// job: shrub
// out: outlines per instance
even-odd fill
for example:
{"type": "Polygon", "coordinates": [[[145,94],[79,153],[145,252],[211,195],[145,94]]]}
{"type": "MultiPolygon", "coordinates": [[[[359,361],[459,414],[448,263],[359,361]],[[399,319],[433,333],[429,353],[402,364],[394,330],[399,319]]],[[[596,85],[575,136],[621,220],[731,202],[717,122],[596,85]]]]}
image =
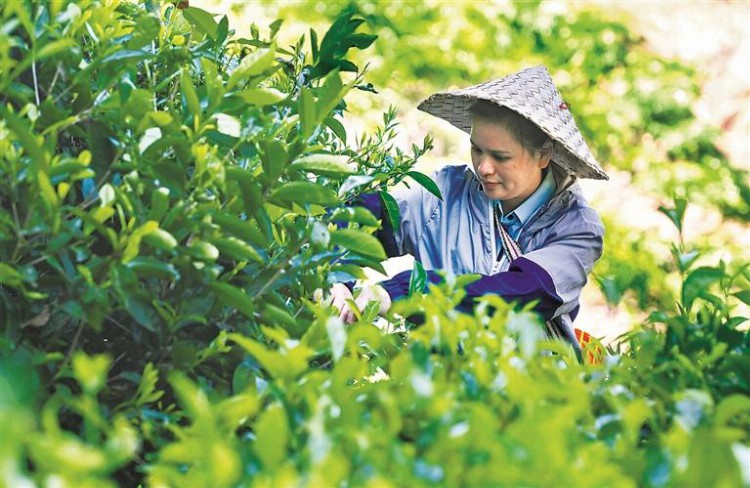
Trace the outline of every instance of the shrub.
{"type": "MultiPolygon", "coordinates": [[[[632,334],[601,366],[580,365],[562,345],[543,341],[537,316],[485,297],[471,316],[455,311],[468,278],[449,278],[426,297],[418,295],[396,307],[401,316],[422,312],[426,325],[386,334],[374,325],[376,312],[368,306],[348,329],[324,304],[310,301],[313,291],[334,281],[362,276],[361,266],[379,267],[384,250],[370,233],[380,225],[369,212],[350,204],[359,193],[381,191],[406,177],[425,182],[411,167],[430,145],[428,140],[409,155],[393,148],[394,112],[385,113],[381,129],[351,145],[343,121],[347,90],[368,87],[346,52],[369,47],[375,37],[356,31],[362,22],[349,10],[336,19],[321,40],[313,31],[307,38],[312,55],[305,55],[303,38],[287,50],[274,42],[281,23],[273,22],[267,38],[234,39],[227,20],[184,5],[81,2],[64,5],[6,2],[3,7],[2,69],[0,295],[3,323],[0,411],[2,476],[4,484],[116,485],[349,485],[620,484],[747,484],[737,460],[746,455],[750,423],[748,333],[737,329],[736,300],[747,302],[747,267],[732,275],[723,267],[691,269],[693,252],[676,245],[675,258],[684,275],[679,311],[652,315],[654,324],[632,334]]],[[[680,227],[685,205],[679,203],[666,211],[680,227]]]]}

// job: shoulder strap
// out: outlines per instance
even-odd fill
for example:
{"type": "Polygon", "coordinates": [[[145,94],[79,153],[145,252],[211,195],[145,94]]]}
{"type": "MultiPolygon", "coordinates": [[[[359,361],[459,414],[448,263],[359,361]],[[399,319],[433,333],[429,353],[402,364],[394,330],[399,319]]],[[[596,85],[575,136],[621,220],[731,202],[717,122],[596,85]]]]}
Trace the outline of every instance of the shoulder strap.
{"type": "Polygon", "coordinates": [[[500,221],[496,208],[493,212],[496,226],[500,235],[504,253],[509,263],[511,262],[523,254],[517,242],[513,239],[511,237],[500,221]]]}

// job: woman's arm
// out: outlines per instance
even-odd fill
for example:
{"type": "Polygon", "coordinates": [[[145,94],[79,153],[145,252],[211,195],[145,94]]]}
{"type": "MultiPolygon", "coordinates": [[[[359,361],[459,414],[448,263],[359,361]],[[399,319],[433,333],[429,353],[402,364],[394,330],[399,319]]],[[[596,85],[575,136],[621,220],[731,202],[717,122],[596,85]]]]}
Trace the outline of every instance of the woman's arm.
{"type": "MultiPolygon", "coordinates": [[[[602,255],[603,227],[598,219],[587,214],[588,219],[581,222],[573,231],[563,235],[558,234],[539,249],[529,252],[513,261],[508,270],[490,276],[484,275],[466,287],[467,296],[460,308],[471,310],[475,299],[484,295],[498,295],[510,302],[517,302],[523,305],[537,300],[535,309],[547,320],[559,315],[574,312],[577,307],[580,293],[595,262],[602,255]]],[[[411,271],[405,271],[381,283],[393,301],[408,294],[411,271]]],[[[428,271],[427,275],[430,283],[438,283],[443,280],[440,275],[434,271],[428,271]]]]}

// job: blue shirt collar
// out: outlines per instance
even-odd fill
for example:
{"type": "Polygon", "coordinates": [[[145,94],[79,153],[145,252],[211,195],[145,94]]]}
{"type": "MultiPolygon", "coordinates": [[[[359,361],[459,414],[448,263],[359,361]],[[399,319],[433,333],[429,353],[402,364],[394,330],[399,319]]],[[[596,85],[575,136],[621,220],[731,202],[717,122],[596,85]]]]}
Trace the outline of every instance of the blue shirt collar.
{"type": "Polygon", "coordinates": [[[507,215],[502,213],[502,204],[498,205],[503,221],[510,219],[515,215],[521,225],[525,223],[535,214],[537,210],[550,201],[556,189],[556,184],[552,172],[548,167],[545,172],[545,176],[539,186],[532,195],[531,195],[511,213],[507,215]]]}

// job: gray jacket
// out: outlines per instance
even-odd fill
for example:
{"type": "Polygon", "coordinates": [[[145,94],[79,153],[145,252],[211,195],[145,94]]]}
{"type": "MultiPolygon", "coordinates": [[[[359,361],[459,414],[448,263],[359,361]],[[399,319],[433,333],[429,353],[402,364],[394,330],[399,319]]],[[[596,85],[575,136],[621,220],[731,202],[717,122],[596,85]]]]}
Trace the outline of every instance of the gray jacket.
{"type": "MultiPolygon", "coordinates": [[[[442,194],[442,201],[417,184],[391,193],[399,204],[401,219],[399,228],[394,231],[386,225],[379,235],[390,256],[410,254],[422,263],[432,283],[442,279],[433,271],[438,270],[454,274],[481,274],[481,278],[466,288],[469,299],[487,294],[497,294],[509,301],[524,303],[538,300],[536,308],[545,319],[560,317],[573,334],[570,317],[577,313],[581,291],[594,264],[602,254],[604,228],[598,214],[587,202],[574,179],[552,163],[557,189],[550,201],[539,209],[521,228],[517,241],[524,255],[510,263],[503,257],[498,263],[497,256],[504,256],[497,247],[497,230],[493,222],[492,203],[485,195],[476,176],[468,165],[446,166],[432,175],[442,194]]],[[[410,270],[382,283],[394,300],[407,294],[410,270]]],[[[372,201],[365,204],[382,218],[382,210],[372,201]]]]}

